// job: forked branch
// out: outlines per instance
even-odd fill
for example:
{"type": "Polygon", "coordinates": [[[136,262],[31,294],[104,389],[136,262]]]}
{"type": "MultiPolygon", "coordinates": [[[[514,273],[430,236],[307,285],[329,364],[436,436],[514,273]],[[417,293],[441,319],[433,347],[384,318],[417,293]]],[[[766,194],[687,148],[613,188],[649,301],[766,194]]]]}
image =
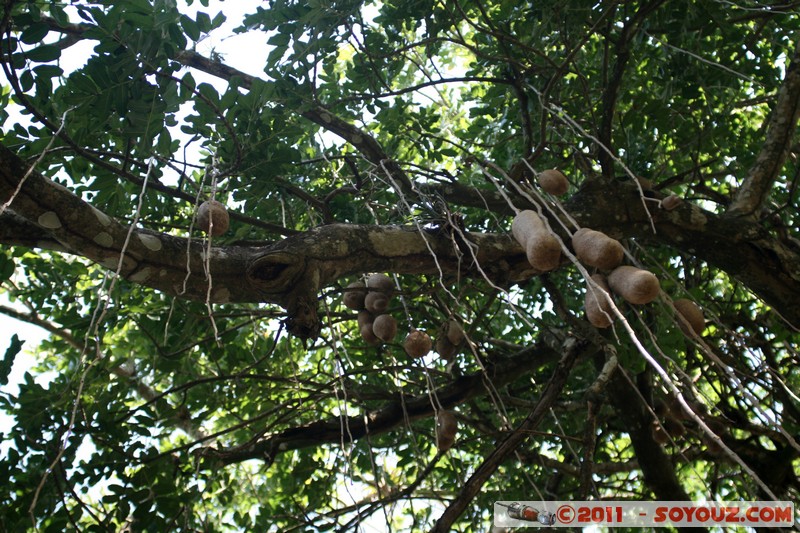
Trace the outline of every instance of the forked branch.
{"type": "Polygon", "coordinates": [[[730,215],[741,216],[753,215],[764,203],[788,156],[797,128],[800,117],[800,42],[795,45],[795,52],[786,70],[786,76],[778,92],[777,100],[767,127],[766,140],[755,162],[748,173],[728,211],[730,215]]]}

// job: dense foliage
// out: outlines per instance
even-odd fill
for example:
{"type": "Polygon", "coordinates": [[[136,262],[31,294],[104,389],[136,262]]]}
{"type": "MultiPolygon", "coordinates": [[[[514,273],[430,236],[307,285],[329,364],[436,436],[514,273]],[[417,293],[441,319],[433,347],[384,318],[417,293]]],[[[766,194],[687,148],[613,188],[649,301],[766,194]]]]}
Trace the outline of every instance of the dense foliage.
{"type": "MultiPolygon", "coordinates": [[[[0,531],[42,530],[231,531],[488,530],[497,500],[640,499],[798,499],[800,268],[798,213],[800,81],[800,2],[684,1],[328,0],[254,2],[242,20],[227,20],[234,4],[167,0],[108,2],[5,1],[0,26],[4,78],[0,100],[0,282],[11,303],[0,311],[49,329],[52,336],[36,349],[38,366],[0,396],[0,406],[16,423],[2,438],[0,531]],[[654,272],[662,290],[655,302],[635,306],[615,298],[620,315],[611,328],[595,329],[583,314],[588,275],[598,270],[575,261],[570,236],[580,226],[602,231],[625,245],[625,262],[654,272]],[[396,287],[387,311],[400,325],[391,342],[366,342],[353,310],[341,304],[346,286],[376,272],[389,274],[396,287]],[[546,274],[531,267],[510,229],[514,215],[525,208],[540,212],[564,245],[561,266],[546,274]],[[441,342],[452,319],[467,333],[454,358],[407,356],[401,343],[413,328],[441,342]],[[229,207],[230,229],[209,240],[197,227],[196,206],[212,196],[229,207]],[[683,324],[671,301],[693,299],[707,319],[699,337],[683,324]],[[452,449],[436,450],[436,415],[453,410],[459,429],[452,449]],[[558,167],[571,182],[567,196],[543,193],[536,173],[558,167]],[[230,31],[262,49],[240,49],[235,58],[203,46],[230,31]],[[670,211],[660,201],[672,193],[684,200],[670,211]],[[245,66],[248,56],[267,58],[263,64],[245,66]]],[[[15,337],[0,368],[4,383],[21,343],[15,337]]]]}

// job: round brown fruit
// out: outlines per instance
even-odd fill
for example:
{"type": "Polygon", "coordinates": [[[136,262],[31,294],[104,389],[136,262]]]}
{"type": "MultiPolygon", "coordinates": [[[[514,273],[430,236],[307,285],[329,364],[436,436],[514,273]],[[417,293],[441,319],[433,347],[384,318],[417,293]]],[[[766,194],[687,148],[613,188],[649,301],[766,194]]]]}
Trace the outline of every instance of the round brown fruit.
{"type": "Polygon", "coordinates": [[[678,319],[679,326],[685,334],[689,334],[689,327],[699,337],[705,328],[705,319],[703,314],[699,307],[690,299],[676,299],[673,304],[679,315],[685,320],[678,319]],[[684,321],[689,324],[688,328],[684,321]]]}
{"type": "Polygon", "coordinates": [[[682,198],[674,194],[672,194],[661,200],[660,205],[662,208],[668,211],[671,211],[678,207],[683,201],[682,198]]]}
{"type": "Polygon", "coordinates": [[[359,329],[369,324],[370,330],[374,320],[374,315],[366,310],[360,310],[357,316],[357,318],[359,329]]]}
{"type": "Polygon", "coordinates": [[[591,324],[598,328],[607,328],[612,324],[615,318],[610,302],[606,295],[610,296],[609,288],[605,279],[602,275],[596,274],[590,277],[600,288],[595,288],[591,283],[587,283],[587,289],[585,299],[585,310],[587,317],[591,324]]]}
{"type": "Polygon", "coordinates": [[[446,325],[446,336],[450,343],[457,347],[464,341],[465,335],[462,325],[458,321],[454,319],[450,319],[446,325]]]}
{"type": "Polygon", "coordinates": [[[456,346],[451,343],[445,335],[440,335],[436,340],[435,347],[435,351],[439,354],[441,358],[447,361],[451,361],[455,356],[458,350],[456,346]]]}
{"type": "Polygon", "coordinates": [[[364,302],[366,309],[376,314],[380,314],[386,311],[388,307],[389,299],[385,293],[381,292],[370,292],[366,294],[364,302]]]}
{"type": "Polygon", "coordinates": [[[390,342],[393,340],[397,333],[398,326],[396,320],[391,316],[383,313],[375,318],[372,325],[372,330],[377,337],[385,342],[390,342]]]}
{"type": "Polygon", "coordinates": [[[362,325],[359,329],[362,339],[370,345],[375,345],[380,344],[381,340],[377,337],[373,331],[373,323],[367,323],[369,324],[362,325]]]}
{"type": "Polygon", "coordinates": [[[354,310],[360,310],[364,309],[366,290],[364,283],[357,281],[349,284],[346,288],[342,298],[343,304],[348,308],[354,310]]]}
{"type": "Polygon", "coordinates": [[[513,218],[511,228],[512,234],[517,241],[523,248],[527,248],[528,240],[533,233],[546,231],[546,228],[538,214],[534,211],[530,210],[522,210],[513,218]]]}
{"type": "Polygon", "coordinates": [[[611,270],[619,266],[623,259],[624,255],[624,250],[621,244],[616,240],[599,231],[593,230],[586,228],[582,228],[573,235],[572,242],[577,258],[582,262],[587,265],[596,267],[602,270],[611,270]]]}
{"type": "Polygon", "coordinates": [[[369,290],[382,292],[388,294],[392,292],[394,288],[394,284],[391,278],[384,274],[377,273],[371,275],[367,278],[366,285],[369,290]]]}
{"type": "Polygon", "coordinates": [[[527,258],[532,267],[542,272],[548,272],[558,267],[560,263],[561,247],[558,240],[549,231],[539,215],[531,210],[523,210],[516,215],[512,222],[512,233],[514,237],[526,251],[527,258]]]}
{"type": "Polygon", "coordinates": [[[432,348],[432,341],[430,337],[427,333],[415,329],[408,334],[404,342],[404,349],[409,356],[413,358],[419,358],[428,354],[432,348]]]}
{"type": "Polygon", "coordinates": [[[543,190],[553,195],[563,195],[569,190],[569,182],[563,173],[555,169],[541,171],[538,176],[538,182],[543,190]]]}
{"type": "Polygon", "coordinates": [[[444,452],[450,449],[454,443],[457,431],[457,421],[453,412],[446,410],[442,410],[437,414],[436,425],[436,441],[437,447],[440,451],[444,452]]]}
{"type": "Polygon", "coordinates": [[[660,285],[657,277],[651,272],[627,265],[623,265],[616,268],[608,277],[608,283],[611,289],[631,304],[646,304],[652,301],[658,296],[660,289],[660,285]]]}
{"type": "Polygon", "coordinates": [[[215,200],[209,200],[200,204],[197,211],[197,223],[199,228],[203,231],[213,236],[219,236],[224,234],[229,228],[229,215],[225,206],[221,203],[215,200]]]}

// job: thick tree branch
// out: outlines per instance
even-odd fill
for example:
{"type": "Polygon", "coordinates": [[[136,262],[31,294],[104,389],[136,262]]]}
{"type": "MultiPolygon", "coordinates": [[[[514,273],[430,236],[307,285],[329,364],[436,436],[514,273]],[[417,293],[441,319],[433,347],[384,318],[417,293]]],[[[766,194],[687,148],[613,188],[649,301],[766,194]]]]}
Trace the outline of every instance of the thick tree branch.
{"type": "MultiPolygon", "coordinates": [[[[688,253],[695,254],[739,279],[794,324],[800,324],[800,275],[797,271],[798,254],[755,227],[742,225],[693,207],[671,214],[657,213],[661,224],[655,237],[648,229],[638,227],[638,217],[644,209],[630,208],[638,202],[627,191],[619,198],[607,187],[621,187],[615,183],[606,183],[603,189],[585,187],[566,204],[582,225],[614,233],[620,237],[639,237],[669,245],[688,253]]],[[[407,178],[397,164],[388,158],[374,138],[320,106],[301,112],[305,117],[354,144],[370,162],[385,169],[403,190],[408,189],[407,178]]],[[[776,125],[770,129],[773,141],[766,144],[762,155],[765,162],[771,161],[767,154],[775,150],[785,155],[782,143],[790,139],[797,121],[800,71],[797,67],[799,46],[789,68],[773,118],[776,125]],[[777,133],[782,127],[784,136],[777,133]]],[[[646,17],[661,5],[662,0],[655,0],[642,6],[628,22],[617,45],[622,54],[617,57],[615,73],[606,88],[604,96],[604,117],[601,128],[610,137],[610,128],[619,84],[624,71],[627,54],[625,47],[646,17]]],[[[419,190],[440,194],[446,200],[462,205],[491,209],[495,212],[513,214],[504,199],[494,191],[481,191],[454,183],[438,186],[420,186],[419,190]]],[[[240,78],[244,88],[263,81],[190,51],[183,51],[175,58],[185,65],[224,79],[240,78]]],[[[743,203],[747,197],[759,200],[758,190],[766,191],[782,165],[774,166],[773,171],[755,172],[760,166],[756,164],[739,197],[743,203]],[[772,175],[765,181],[758,176],[772,175]]],[[[87,25],[75,25],[60,30],[52,24],[53,29],[74,35],[84,32],[87,25]]],[[[523,200],[517,207],[528,207],[523,200]]]]}
{"type": "MultiPolygon", "coordinates": [[[[211,249],[210,261],[213,288],[210,299],[217,302],[264,302],[281,304],[293,314],[316,307],[316,291],[324,285],[349,274],[380,270],[415,274],[483,276],[475,264],[465,264],[448,233],[432,230],[422,233],[412,227],[331,225],[320,227],[267,247],[231,246],[211,249]]],[[[656,202],[648,202],[658,232],[653,236],[636,188],[620,182],[600,184],[588,182],[565,205],[581,225],[598,229],[618,237],[634,237],[668,245],[701,258],[737,278],[795,325],[800,323],[800,255],[760,227],[738,218],[719,217],[687,202],[671,213],[658,208],[656,202]]],[[[119,255],[128,230],[58,185],[33,172],[12,207],[0,219],[0,242],[70,251],[115,270],[119,255]],[[61,227],[46,228],[40,223],[55,225],[54,213],[61,227]]],[[[209,285],[204,273],[203,243],[135,228],[120,274],[132,281],[175,295],[204,301],[209,285]],[[184,290],[187,273],[186,248],[191,245],[189,276],[184,290]]],[[[506,235],[468,234],[482,269],[500,284],[519,281],[533,275],[518,244],[506,235]]],[[[460,205],[472,205],[511,215],[511,209],[495,191],[481,191],[454,183],[423,189],[460,205]]],[[[0,194],[3,201],[10,197],[27,167],[11,152],[0,146],[0,194]]],[[[298,326],[312,333],[316,323],[315,313],[299,318],[298,326]]],[[[517,207],[528,207],[523,201],[517,207]]]]}
{"type": "Polygon", "coordinates": [[[646,484],[659,500],[686,501],[691,500],[678,480],[674,467],[669,456],[653,438],[650,425],[653,419],[624,369],[619,368],[611,378],[609,396],[622,425],[629,435],[646,484]]]}
{"type": "Polygon", "coordinates": [[[767,126],[765,142],[754,164],[749,171],[728,211],[732,215],[741,216],[752,215],[763,205],[789,154],[800,118],[800,41],[795,46],[795,52],[787,68],[785,78],[778,92],[776,103],[767,126]]]}
{"type": "Polygon", "coordinates": [[[289,313],[289,330],[301,337],[314,337],[319,327],[316,311],[318,290],[329,283],[346,275],[374,271],[392,271],[398,273],[477,277],[488,275],[497,283],[506,284],[523,279],[532,273],[520,246],[508,235],[475,234],[465,235],[475,252],[476,262],[464,258],[448,232],[432,229],[421,232],[416,227],[333,225],[319,227],[268,246],[237,246],[213,247],[207,252],[204,241],[181,238],[125,226],[35,171],[28,173],[26,164],[11,151],[0,144],[0,202],[11,201],[9,209],[1,217],[10,224],[0,229],[0,235],[10,242],[57,248],[86,258],[119,273],[128,280],[176,296],[211,302],[261,302],[282,305],[289,313]]]}
{"type": "MultiPolygon", "coordinates": [[[[280,452],[341,442],[343,425],[348,428],[347,437],[356,440],[368,434],[372,436],[391,430],[406,422],[431,417],[434,413],[431,396],[435,397],[442,408],[448,409],[463,402],[486,393],[486,383],[490,382],[496,390],[523,375],[545,366],[558,358],[559,352],[543,343],[525,349],[512,356],[487,365],[486,370],[457,378],[451,383],[432,392],[411,398],[401,398],[382,408],[343,420],[339,418],[315,422],[304,426],[288,429],[232,449],[201,448],[195,451],[196,456],[208,461],[207,466],[232,464],[251,459],[261,459],[271,463],[280,452]]],[[[576,357],[589,355],[590,347],[573,341],[569,343],[576,346],[569,356],[572,363],[576,357]]],[[[563,361],[559,369],[565,368],[563,361]]]]}
{"type": "Polygon", "coordinates": [[[450,531],[453,523],[463,513],[467,506],[501,464],[505,461],[530,434],[531,430],[535,429],[549,412],[551,406],[560,394],[578,357],[586,351],[589,344],[581,342],[574,338],[568,338],[564,345],[564,354],[561,358],[550,379],[544,387],[537,405],[524,421],[503,440],[497,446],[470,477],[458,495],[445,510],[433,528],[432,533],[450,531]]]}

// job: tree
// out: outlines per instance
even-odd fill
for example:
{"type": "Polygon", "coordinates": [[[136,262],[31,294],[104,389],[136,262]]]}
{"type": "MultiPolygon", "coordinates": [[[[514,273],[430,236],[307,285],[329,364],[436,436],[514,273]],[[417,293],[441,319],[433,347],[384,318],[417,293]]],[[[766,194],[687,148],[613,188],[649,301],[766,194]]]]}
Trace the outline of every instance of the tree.
{"type": "MultiPolygon", "coordinates": [[[[260,77],[238,71],[219,54],[201,54],[196,46],[225,21],[225,8],[191,11],[171,0],[96,2],[5,1],[2,20],[3,126],[0,148],[0,267],[3,291],[18,305],[1,310],[49,329],[36,372],[56,372],[48,386],[27,375],[17,394],[4,393],[3,408],[17,424],[3,438],[1,530],[354,530],[368,522],[390,529],[485,530],[497,500],[620,498],[679,500],[797,499],[800,414],[797,333],[800,322],[800,246],[797,214],[800,94],[797,2],[543,2],[391,0],[383,2],[275,0],[243,17],[235,31],[260,33],[270,54],[260,77]],[[581,227],[599,231],[624,245],[625,263],[655,273],[661,290],[649,304],[628,304],[610,268],[595,266],[572,236],[581,227]],[[228,206],[230,228],[211,238],[198,229],[197,206],[211,198],[228,206]],[[388,308],[358,317],[366,275],[386,274],[390,288],[368,288],[388,308]],[[436,350],[417,359],[404,353],[403,339],[415,329],[432,337],[436,350]],[[587,289],[604,305],[613,327],[593,327],[583,312],[587,289]],[[558,168],[570,181],[567,195],[548,194],[539,183],[544,169],[558,168]],[[444,412],[453,414],[459,430],[450,449],[435,427],[444,412]],[[557,267],[535,267],[543,252],[530,242],[556,242],[557,267]],[[544,227],[513,237],[510,225],[534,212],[544,227]],[[397,336],[363,327],[385,312],[398,323],[397,336]],[[686,302],[696,302],[706,322],[687,325],[686,302]],[[612,277],[612,301],[598,291],[597,273],[612,277]],[[83,58],[77,44],[91,43],[93,53],[83,58]]],[[[16,338],[3,360],[3,381],[21,345],[16,338]]]]}

